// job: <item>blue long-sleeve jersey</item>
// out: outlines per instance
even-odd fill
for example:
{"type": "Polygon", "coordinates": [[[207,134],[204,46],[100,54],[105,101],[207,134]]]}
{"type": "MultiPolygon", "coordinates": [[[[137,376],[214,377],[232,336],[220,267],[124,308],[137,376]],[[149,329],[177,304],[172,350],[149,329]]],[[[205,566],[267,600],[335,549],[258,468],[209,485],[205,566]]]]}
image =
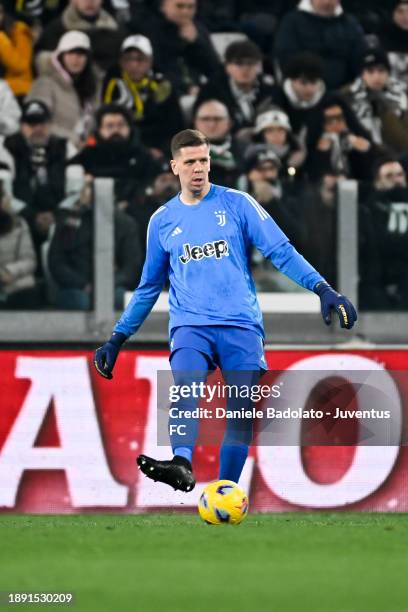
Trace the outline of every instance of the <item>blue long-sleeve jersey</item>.
{"type": "Polygon", "coordinates": [[[272,261],[276,268],[303,287],[312,290],[316,283],[324,279],[295,249],[271,217],[252,196],[246,193],[212,184],[208,194],[197,205],[184,205],[178,195],[159,208],[151,217],[147,233],[147,253],[140,283],[135,291],[129,304],[114,328],[128,337],[137,331],[151,310],[168,278],[170,282],[169,299],[170,321],[170,336],[174,328],[185,325],[232,325],[252,329],[264,336],[263,322],[250,269],[250,246],[255,245],[264,256],[272,261]]]}

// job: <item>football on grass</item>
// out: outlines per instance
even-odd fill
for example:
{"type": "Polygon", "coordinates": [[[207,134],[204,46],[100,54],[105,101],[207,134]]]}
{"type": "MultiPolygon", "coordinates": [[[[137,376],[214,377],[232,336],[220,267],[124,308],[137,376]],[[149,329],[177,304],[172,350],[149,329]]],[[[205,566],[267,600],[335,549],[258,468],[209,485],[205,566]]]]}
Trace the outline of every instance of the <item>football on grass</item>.
{"type": "Polygon", "coordinates": [[[247,514],[249,504],[247,494],[237,484],[232,481],[226,480],[220,480],[207,485],[200,496],[198,507],[200,516],[207,524],[231,524],[235,525],[241,523],[247,514]]]}

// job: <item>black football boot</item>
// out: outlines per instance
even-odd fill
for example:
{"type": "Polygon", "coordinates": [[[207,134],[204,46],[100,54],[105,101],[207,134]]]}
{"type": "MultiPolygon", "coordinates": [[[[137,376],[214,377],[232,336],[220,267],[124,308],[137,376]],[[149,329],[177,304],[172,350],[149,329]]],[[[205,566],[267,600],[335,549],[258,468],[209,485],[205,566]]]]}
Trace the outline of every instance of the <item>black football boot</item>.
{"type": "Polygon", "coordinates": [[[150,479],[167,484],[176,490],[180,490],[184,492],[189,492],[194,489],[196,482],[192,470],[192,465],[186,458],[175,455],[172,460],[159,460],[143,455],[137,456],[137,464],[142,472],[150,479]]]}

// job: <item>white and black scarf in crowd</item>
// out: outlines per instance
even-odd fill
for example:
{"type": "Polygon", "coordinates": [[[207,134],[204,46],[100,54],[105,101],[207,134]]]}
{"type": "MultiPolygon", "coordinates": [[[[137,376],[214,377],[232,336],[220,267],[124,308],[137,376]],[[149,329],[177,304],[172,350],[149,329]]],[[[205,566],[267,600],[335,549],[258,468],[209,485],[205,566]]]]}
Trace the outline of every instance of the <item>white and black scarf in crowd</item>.
{"type": "Polygon", "coordinates": [[[408,110],[408,105],[407,86],[402,82],[390,77],[389,81],[386,88],[380,92],[376,92],[368,89],[361,78],[356,79],[352,84],[350,88],[351,100],[351,106],[357,117],[362,124],[370,133],[373,139],[376,144],[382,144],[382,124],[380,116],[376,112],[376,102],[383,102],[399,117],[408,110]]]}

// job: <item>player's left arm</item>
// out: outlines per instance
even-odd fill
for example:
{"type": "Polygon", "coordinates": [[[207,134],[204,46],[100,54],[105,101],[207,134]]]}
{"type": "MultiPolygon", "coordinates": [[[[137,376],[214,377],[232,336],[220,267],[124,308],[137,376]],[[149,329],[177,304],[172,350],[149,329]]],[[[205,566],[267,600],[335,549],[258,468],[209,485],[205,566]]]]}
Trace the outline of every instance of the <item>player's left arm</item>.
{"type": "Polygon", "coordinates": [[[232,192],[235,197],[240,193],[238,210],[246,237],[265,257],[271,260],[277,269],[301,286],[315,292],[320,297],[322,317],[328,326],[331,322],[331,314],[333,310],[337,312],[342,328],[351,329],[357,319],[357,314],[353,305],[347,297],[336,292],[315,269],[293,246],[285,234],[262,206],[251,196],[243,192],[232,192]]]}

